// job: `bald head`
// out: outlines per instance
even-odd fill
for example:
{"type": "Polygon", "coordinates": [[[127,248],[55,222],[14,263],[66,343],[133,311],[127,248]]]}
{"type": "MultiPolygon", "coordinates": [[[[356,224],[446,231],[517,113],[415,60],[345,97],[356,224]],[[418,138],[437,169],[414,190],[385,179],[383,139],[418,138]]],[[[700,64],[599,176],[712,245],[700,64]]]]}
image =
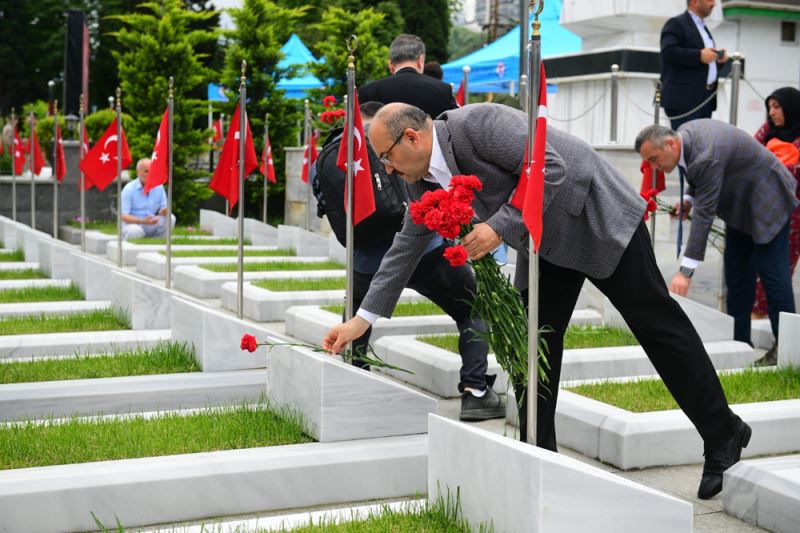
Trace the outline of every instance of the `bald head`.
{"type": "Polygon", "coordinates": [[[381,127],[386,128],[389,134],[394,138],[400,135],[402,131],[408,128],[424,131],[430,130],[432,123],[427,114],[419,108],[408,104],[396,102],[388,104],[382,107],[374,117],[373,122],[381,124],[381,127]]]}
{"type": "Polygon", "coordinates": [[[137,176],[143,183],[146,181],[152,161],[148,158],[141,158],[137,163],[136,168],[136,172],[137,176]]]}
{"type": "Polygon", "coordinates": [[[402,103],[390,103],[381,108],[374,117],[368,133],[370,142],[389,173],[395,172],[402,178],[411,183],[416,182],[428,173],[428,167],[432,150],[433,122],[427,114],[417,107],[402,103]]]}

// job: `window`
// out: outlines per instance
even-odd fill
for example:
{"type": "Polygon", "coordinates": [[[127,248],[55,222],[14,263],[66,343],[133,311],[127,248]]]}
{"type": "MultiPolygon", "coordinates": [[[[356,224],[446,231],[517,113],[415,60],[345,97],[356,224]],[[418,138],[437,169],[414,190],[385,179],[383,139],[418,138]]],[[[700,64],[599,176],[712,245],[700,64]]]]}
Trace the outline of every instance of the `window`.
{"type": "Polygon", "coordinates": [[[783,21],[781,24],[781,42],[786,43],[795,43],[797,39],[797,23],[792,21],[791,22],[783,21]]]}

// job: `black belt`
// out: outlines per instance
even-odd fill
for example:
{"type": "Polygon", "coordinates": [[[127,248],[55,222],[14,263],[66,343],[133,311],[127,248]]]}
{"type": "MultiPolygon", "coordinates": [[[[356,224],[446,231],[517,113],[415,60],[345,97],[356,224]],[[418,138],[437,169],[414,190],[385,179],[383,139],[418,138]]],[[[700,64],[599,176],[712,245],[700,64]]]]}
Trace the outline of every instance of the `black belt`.
{"type": "Polygon", "coordinates": [[[710,84],[706,84],[706,90],[711,91],[715,90],[717,88],[718,82],[716,81],[710,84]]]}

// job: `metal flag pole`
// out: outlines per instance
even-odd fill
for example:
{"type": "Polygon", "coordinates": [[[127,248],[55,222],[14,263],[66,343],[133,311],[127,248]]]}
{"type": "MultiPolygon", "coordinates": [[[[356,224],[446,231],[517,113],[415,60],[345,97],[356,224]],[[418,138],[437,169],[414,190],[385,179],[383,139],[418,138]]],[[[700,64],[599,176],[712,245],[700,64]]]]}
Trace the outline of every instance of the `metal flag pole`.
{"type": "Polygon", "coordinates": [[[58,118],[58,101],[56,98],[53,105],[54,126],[53,149],[53,163],[52,161],[53,177],[53,238],[58,239],[58,215],[59,211],[58,206],[58,202],[59,184],[57,172],[58,150],[58,135],[59,131],[58,118]]]}
{"type": "Polygon", "coordinates": [[[122,189],[121,181],[122,177],[122,150],[121,97],[121,90],[119,86],[116,89],[116,126],[117,141],[116,145],[117,149],[117,215],[118,245],[117,263],[119,268],[123,267],[122,238],[121,197],[122,189]]]}
{"type": "Polygon", "coordinates": [[[165,284],[167,289],[171,289],[171,270],[172,248],[172,214],[173,192],[173,122],[174,108],[173,87],[174,79],[170,76],[169,81],[168,106],[168,181],[166,224],[166,279],[165,284]]]}
{"type": "Polygon", "coordinates": [[[305,99],[304,104],[304,153],[305,157],[304,166],[306,170],[307,186],[307,199],[306,222],[305,230],[311,231],[311,212],[312,194],[310,164],[311,166],[311,144],[313,141],[313,134],[311,124],[310,104],[308,99],[305,99]]]}
{"type": "Polygon", "coordinates": [[[520,16],[520,38],[519,71],[520,75],[519,84],[519,101],[523,110],[526,110],[527,96],[527,82],[528,78],[527,63],[527,46],[529,38],[528,28],[529,8],[529,0],[519,0],[520,16]]]}
{"type": "MultiPolygon", "coordinates": [[[[660,123],[660,109],[661,101],[660,82],[657,82],[656,91],[654,97],[654,124],[657,125],[660,123]]],[[[652,212],[650,215],[650,226],[651,244],[654,249],[656,237],[655,233],[656,229],[656,212],[652,212]]],[[[657,185],[657,177],[658,171],[654,166],[652,169],[652,174],[651,185],[652,189],[656,189],[657,185]]]]}
{"type": "Polygon", "coordinates": [[[11,112],[12,134],[12,145],[13,149],[11,155],[11,165],[12,187],[12,218],[16,223],[17,219],[17,205],[16,182],[16,151],[22,149],[22,147],[17,145],[17,130],[15,122],[15,109],[13,106],[11,112]]]}
{"type": "Polygon", "coordinates": [[[347,144],[346,191],[346,283],[345,310],[345,321],[349,321],[353,316],[354,312],[353,305],[353,296],[354,274],[353,270],[354,230],[353,220],[354,202],[354,172],[353,168],[354,152],[354,115],[356,111],[355,106],[355,76],[354,53],[358,44],[358,38],[352,34],[346,41],[348,51],[347,66],[346,134],[347,144]]]}
{"type": "Polygon", "coordinates": [[[34,114],[32,111],[29,116],[30,130],[28,142],[29,153],[27,160],[27,167],[30,172],[31,183],[30,188],[31,229],[36,229],[36,208],[35,185],[34,166],[35,152],[33,143],[34,135],[34,114]]]}
{"type": "MultiPolygon", "coordinates": [[[[267,160],[262,162],[264,166],[264,224],[267,224],[267,186],[269,171],[269,161],[272,157],[272,147],[267,155],[267,160]]],[[[267,142],[269,142],[269,113],[264,113],[264,150],[267,150],[267,142]]]]}
{"type": "Polygon", "coordinates": [[[84,95],[82,92],[80,96],[79,119],[79,170],[80,216],[81,240],[81,251],[86,252],[85,227],[85,176],[82,170],[80,170],[80,163],[84,156],[84,146],[87,141],[84,136],[84,95]]]}
{"type": "Polygon", "coordinates": [[[247,130],[246,125],[246,88],[245,81],[246,61],[242,59],[241,68],[239,112],[240,110],[239,137],[239,153],[238,166],[239,170],[238,183],[239,190],[238,209],[238,248],[237,283],[237,316],[239,319],[243,318],[243,269],[244,249],[243,245],[244,239],[244,208],[245,150],[247,130]]]}
{"type": "MultiPolygon", "coordinates": [[[[533,238],[529,234],[528,321],[528,377],[527,400],[527,427],[526,442],[533,445],[537,443],[538,360],[539,330],[539,258],[535,250],[533,238]]],[[[529,179],[533,160],[534,138],[535,140],[538,115],[538,101],[541,79],[539,66],[541,61],[541,40],[539,16],[543,10],[544,0],[531,0],[530,8],[534,15],[528,53],[530,84],[528,91],[528,144],[527,148],[528,160],[526,165],[529,179]]]]}
{"type": "Polygon", "coordinates": [[[467,105],[469,102],[469,77],[471,70],[470,65],[465,65],[462,69],[462,86],[464,90],[464,96],[463,105],[467,105]]]}
{"type": "MultiPolygon", "coordinates": [[[[213,133],[209,138],[208,142],[209,148],[209,172],[213,173],[214,169],[213,156],[213,147],[214,149],[213,133]]],[[[209,130],[213,130],[213,114],[212,105],[210,101],[208,104],[208,126],[209,130]]]]}
{"type": "MultiPolygon", "coordinates": [[[[223,141],[225,138],[225,124],[224,117],[225,117],[224,113],[220,113],[220,123],[223,141]]],[[[228,199],[226,197],[225,202],[225,216],[229,216],[229,214],[230,208],[228,199]]]]}

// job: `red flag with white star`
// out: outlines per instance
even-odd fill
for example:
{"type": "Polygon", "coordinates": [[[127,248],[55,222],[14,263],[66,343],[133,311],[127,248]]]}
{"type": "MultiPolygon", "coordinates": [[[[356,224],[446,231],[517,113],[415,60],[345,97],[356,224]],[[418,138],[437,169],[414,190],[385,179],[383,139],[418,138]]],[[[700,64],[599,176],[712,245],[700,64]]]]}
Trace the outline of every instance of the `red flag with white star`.
{"type": "Polygon", "coordinates": [[[39,176],[46,163],[35,131],[35,127],[32,128],[31,137],[29,144],[28,154],[31,159],[29,161],[29,168],[35,175],[39,176]]]}
{"type": "MultiPolygon", "coordinates": [[[[355,143],[353,150],[353,214],[353,225],[355,225],[375,212],[376,208],[371,178],[371,172],[365,135],[361,118],[357,92],[354,91],[354,99],[353,136],[355,143]]],[[[347,149],[349,140],[345,134],[340,144],[337,160],[337,167],[346,173],[347,169],[347,149]]],[[[345,194],[344,201],[346,210],[347,204],[347,190],[345,184],[345,194]]],[[[345,124],[345,133],[347,130],[347,123],[352,117],[346,117],[345,124]]]]}
{"type": "Polygon", "coordinates": [[[260,171],[270,183],[276,183],[276,177],[272,155],[271,143],[268,136],[266,136],[265,141],[266,141],[263,148],[261,162],[260,171]]]}
{"type": "Polygon", "coordinates": [[[318,156],[316,145],[318,140],[318,134],[312,129],[310,143],[306,144],[304,148],[303,163],[301,171],[301,178],[304,183],[309,183],[310,169],[315,162],[318,156]]]}
{"type": "Polygon", "coordinates": [[[222,133],[222,117],[213,122],[213,126],[214,132],[212,139],[212,143],[215,144],[219,142],[223,138],[222,133]]]}
{"type": "MultiPolygon", "coordinates": [[[[79,165],[83,160],[89,151],[89,138],[84,123],[83,130],[83,144],[80,148],[79,153],[80,156],[79,161],[79,165]]],[[[84,190],[87,190],[94,186],[90,178],[84,172],[84,190]]],[[[80,189],[80,180],[78,183],[80,189]]]]}
{"type": "Polygon", "coordinates": [[[56,124],[56,154],[54,167],[54,173],[59,183],[62,182],[67,173],[66,166],[62,135],[61,134],[60,125],[56,124]]]}
{"type": "Polygon", "coordinates": [[[144,186],[144,191],[146,195],[150,190],[167,182],[168,178],[169,149],[168,110],[165,110],[157,135],[153,151],[151,157],[151,164],[148,176],[144,186]]]}
{"type": "Polygon", "coordinates": [[[79,166],[93,186],[102,191],[117,178],[117,143],[121,142],[121,151],[122,155],[121,168],[125,169],[131,164],[132,160],[127,142],[123,131],[121,129],[121,139],[118,139],[116,132],[117,128],[116,120],[113,120],[103,135],[88,152],[81,161],[79,166]]]}
{"type": "Polygon", "coordinates": [[[15,175],[19,175],[23,173],[25,163],[26,157],[25,158],[26,151],[19,136],[19,132],[15,129],[13,142],[14,150],[14,171],[15,175]]]}
{"type": "MultiPolygon", "coordinates": [[[[240,106],[237,105],[236,110],[231,120],[231,124],[226,137],[219,160],[211,181],[209,187],[220,195],[228,199],[231,211],[239,199],[239,174],[240,126],[240,106]]],[[[244,174],[245,178],[258,166],[258,162],[248,120],[246,118],[244,174]]]]}

